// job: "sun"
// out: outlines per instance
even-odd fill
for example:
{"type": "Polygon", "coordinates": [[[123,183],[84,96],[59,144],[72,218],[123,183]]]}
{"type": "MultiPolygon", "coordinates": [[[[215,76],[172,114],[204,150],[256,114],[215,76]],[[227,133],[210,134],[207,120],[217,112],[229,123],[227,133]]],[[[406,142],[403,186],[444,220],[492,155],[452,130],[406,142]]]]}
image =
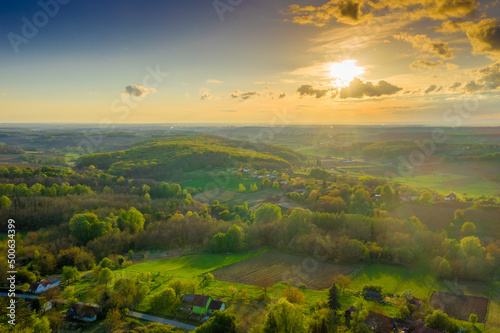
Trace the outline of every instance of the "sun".
{"type": "Polygon", "coordinates": [[[364,73],[364,68],[356,66],[356,60],[345,60],[338,63],[332,63],[328,64],[329,76],[331,79],[331,86],[339,88],[347,87],[352,80],[360,75],[364,73]]]}

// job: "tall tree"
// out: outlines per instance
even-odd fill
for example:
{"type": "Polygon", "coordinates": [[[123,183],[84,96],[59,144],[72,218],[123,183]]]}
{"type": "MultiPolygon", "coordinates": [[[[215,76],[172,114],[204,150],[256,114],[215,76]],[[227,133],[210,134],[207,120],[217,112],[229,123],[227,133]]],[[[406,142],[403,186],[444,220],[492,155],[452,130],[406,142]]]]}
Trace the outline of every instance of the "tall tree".
{"type": "Polygon", "coordinates": [[[329,291],[328,302],[328,307],[333,310],[339,310],[340,308],[339,294],[339,290],[336,285],[337,284],[333,284],[329,291]]]}
{"type": "Polygon", "coordinates": [[[195,331],[195,333],[237,333],[237,327],[236,320],[235,316],[230,314],[226,312],[215,311],[212,317],[204,324],[198,327],[195,331]]]}

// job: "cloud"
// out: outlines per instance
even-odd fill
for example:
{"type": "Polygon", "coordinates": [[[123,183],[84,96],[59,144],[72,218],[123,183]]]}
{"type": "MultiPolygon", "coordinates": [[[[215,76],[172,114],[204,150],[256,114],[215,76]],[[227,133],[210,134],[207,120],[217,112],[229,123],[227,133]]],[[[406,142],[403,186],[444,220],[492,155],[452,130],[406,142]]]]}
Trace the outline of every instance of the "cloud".
{"type": "Polygon", "coordinates": [[[434,85],[430,85],[424,92],[425,94],[429,94],[431,92],[435,91],[437,88],[437,86],[433,84],[434,85]]]}
{"type": "Polygon", "coordinates": [[[3,92],[0,94],[3,96],[7,96],[7,93],[3,92]]]}
{"type": "Polygon", "coordinates": [[[282,99],[286,97],[286,94],[284,93],[280,93],[279,97],[277,98],[282,99]]]}
{"type": "Polygon", "coordinates": [[[438,56],[444,59],[448,59],[453,58],[453,53],[451,49],[447,43],[442,42],[438,40],[433,40],[428,37],[424,34],[418,35],[413,36],[407,33],[401,33],[393,36],[395,39],[410,42],[414,48],[416,48],[423,52],[429,53],[435,56],[438,56]]]}
{"type": "Polygon", "coordinates": [[[360,78],[354,78],[351,82],[348,87],[340,89],[339,96],[341,99],[352,98],[373,97],[378,97],[384,95],[392,95],[403,89],[382,80],[375,85],[371,82],[364,83],[360,78]]]}
{"type": "Polygon", "coordinates": [[[312,87],[314,86],[308,85],[301,85],[297,90],[298,93],[299,91],[300,96],[315,96],[316,98],[320,98],[326,96],[329,91],[331,91],[331,89],[316,89],[312,87]]]}
{"type": "Polygon", "coordinates": [[[224,82],[222,81],[221,81],[213,79],[206,79],[206,83],[211,84],[219,84],[224,82]]]}
{"type": "Polygon", "coordinates": [[[443,65],[443,61],[430,61],[422,59],[416,61],[411,64],[410,63],[410,68],[414,69],[415,70],[429,69],[433,69],[437,68],[442,65],[443,65]]]}
{"type": "Polygon", "coordinates": [[[473,54],[491,54],[500,57],[500,27],[496,19],[485,19],[475,24],[467,24],[464,28],[473,48],[473,54]]]}
{"type": "Polygon", "coordinates": [[[462,85],[462,83],[458,82],[453,83],[450,87],[449,85],[449,88],[450,90],[454,91],[462,85]]]}
{"type": "Polygon", "coordinates": [[[236,110],[218,110],[221,112],[230,113],[234,113],[239,111],[236,110]]]}
{"type": "Polygon", "coordinates": [[[355,24],[369,20],[374,16],[370,13],[364,14],[363,11],[364,1],[344,0],[332,0],[318,7],[308,5],[303,7],[296,5],[289,6],[288,11],[285,11],[284,14],[293,16],[292,21],[299,24],[312,24],[321,27],[333,20],[347,24],[355,24]]]}
{"type": "Polygon", "coordinates": [[[256,98],[260,95],[260,92],[256,91],[250,91],[244,92],[240,90],[237,90],[229,96],[231,96],[231,98],[239,99],[241,101],[245,101],[250,100],[256,98]]]}
{"type": "Polygon", "coordinates": [[[478,84],[473,80],[471,80],[466,83],[464,87],[464,91],[468,93],[473,93],[481,90],[485,87],[482,85],[478,84]]]}
{"type": "Polygon", "coordinates": [[[499,87],[500,87],[500,63],[495,63],[495,64],[482,68],[478,71],[478,73],[480,77],[480,81],[484,84],[487,89],[495,89],[499,87]]]}
{"type": "Polygon", "coordinates": [[[407,0],[403,1],[387,0],[381,0],[377,1],[369,0],[330,0],[318,6],[314,6],[310,5],[302,6],[294,4],[289,6],[288,11],[282,12],[286,15],[292,16],[291,21],[300,24],[312,24],[320,27],[324,26],[333,21],[341,22],[347,24],[357,24],[371,20],[375,17],[385,16],[387,13],[398,12],[401,20],[419,20],[425,18],[429,18],[437,20],[445,20],[451,18],[456,18],[471,17],[476,13],[479,3],[477,0],[407,0]]]}
{"type": "Polygon", "coordinates": [[[212,95],[209,90],[210,89],[202,88],[201,87],[200,91],[202,94],[200,98],[202,100],[210,100],[217,99],[217,97],[212,95]]]}
{"type": "Polygon", "coordinates": [[[151,94],[157,93],[157,90],[153,88],[147,88],[143,86],[137,85],[130,85],[126,87],[125,88],[125,93],[122,93],[122,96],[125,97],[131,96],[136,97],[142,97],[151,94]]]}

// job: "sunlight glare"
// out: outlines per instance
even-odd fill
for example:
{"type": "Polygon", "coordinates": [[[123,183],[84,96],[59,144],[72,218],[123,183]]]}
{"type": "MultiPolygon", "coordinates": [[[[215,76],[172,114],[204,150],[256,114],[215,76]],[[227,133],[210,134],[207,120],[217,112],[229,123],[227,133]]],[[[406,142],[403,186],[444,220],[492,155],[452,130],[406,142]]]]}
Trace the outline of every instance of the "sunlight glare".
{"type": "Polygon", "coordinates": [[[356,66],[356,60],[345,60],[339,63],[333,63],[329,64],[329,69],[330,77],[332,80],[330,84],[334,87],[340,88],[349,86],[349,83],[356,77],[364,73],[364,68],[356,66]]]}

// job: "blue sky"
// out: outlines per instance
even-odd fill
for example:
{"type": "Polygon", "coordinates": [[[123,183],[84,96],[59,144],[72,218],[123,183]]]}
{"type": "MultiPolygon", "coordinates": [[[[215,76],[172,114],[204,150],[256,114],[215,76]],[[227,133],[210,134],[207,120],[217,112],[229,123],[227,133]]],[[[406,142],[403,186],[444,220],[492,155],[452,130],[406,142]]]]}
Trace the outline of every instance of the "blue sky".
{"type": "Polygon", "coordinates": [[[121,1],[41,0],[43,4],[58,3],[58,12],[51,18],[37,1],[1,1],[0,84],[0,109],[5,122],[89,122],[166,123],[175,122],[268,123],[280,113],[290,113],[290,123],[413,123],[430,124],[443,123],[445,111],[466,99],[476,98],[482,106],[464,124],[500,124],[498,105],[500,36],[497,20],[500,6],[493,2],[462,1],[460,7],[452,0],[422,1],[408,0],[408,6],[396,7],[388,0],[383,9],[370,0],[293,1],[221,0],[215,3],[225,9],[222,22],[213,1],[121,1]],[[31,23],[42,20],[35,36],[25,36],[23,17],[31,23]],[[162,77],[161,82],[146,78],[155,67],[168,74],[162,77]],[[12,36],[23,38],[25,42],[13,47],[12,36]],[[117,110],[124,105],[128,108],[126,115],[117,110]],[[348,12],[345,8],[358,8],[357,12],[348,12]]]}

